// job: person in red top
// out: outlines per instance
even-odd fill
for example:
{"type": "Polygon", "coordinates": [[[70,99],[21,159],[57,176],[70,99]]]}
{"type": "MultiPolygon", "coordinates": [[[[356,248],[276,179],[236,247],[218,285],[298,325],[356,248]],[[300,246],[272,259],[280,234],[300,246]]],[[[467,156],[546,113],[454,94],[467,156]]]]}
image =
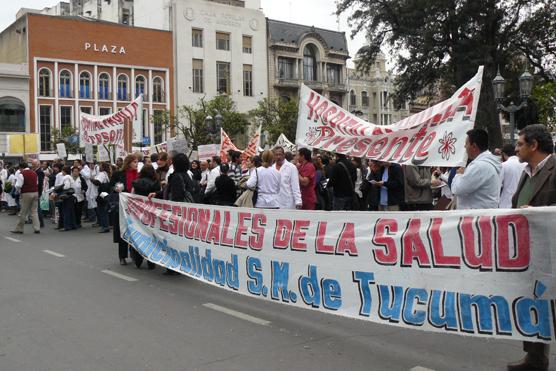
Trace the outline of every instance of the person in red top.
{"type": "Polygon", "coordinates": [[[12,233],[19,234],[23,234],[24,225],[29,214],[31,215],[33,227],[35,233],[40,233],[40,225],[38,215],[38,175],[24,163],[19,165],[20,173],[17,178],[15,187],[19,190],[20,195],[21,209],[18,221],[15,230],[11,231],[12,233]]]}
{"type": "Polygon", "coordinates": [[[309,149],[305,148],[301,148],[298,152],[299,158],[298,170],[299,174],[299,178],[302,201],[302,210],[315,210],[317,200],[316,193],[316,169],[311,160],[311,153],[309,149]]]}

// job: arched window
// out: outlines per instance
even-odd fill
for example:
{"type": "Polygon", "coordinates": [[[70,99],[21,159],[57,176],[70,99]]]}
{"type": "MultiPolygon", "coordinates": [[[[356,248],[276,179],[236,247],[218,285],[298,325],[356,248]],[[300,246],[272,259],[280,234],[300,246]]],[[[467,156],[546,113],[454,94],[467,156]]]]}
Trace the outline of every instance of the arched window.
{"type": "Polygon", "coordinates": [[[122,101],[126,101],[130,100],[128,94],[128,79],[127,75],[123,74],[122,74],[118,76],[118,87],[117,92],[118,100],[122,101]]]}
{"type": "Polygon", "coordinates": [[[152,100],[153,102],[162,103],[164,99],[163,83],[161,78],[156,76],[153,80],[153,87],[152,100]]]}
{"type": "Polygon", "coordinates": [[[317,68],[316,49],[314,45],[307,45],[304,50],[304,57],[303,61],[304,71],[304,81],[317,81],[317,68]]]}
{"type": "Polygon", "coordinates": [[[354,90],[351,90],[350,93],[350,106],[356,106],[356,94],[354,90]]]}
{"type": "Polygon", "coordinates": [[[79,97],[83,99],[90,99],[91,97],[91,75],[87,72],[83,72],[80,74],[79,87],[79,97]]]}
{"type": "Polygon", "coordinates": [[[26,132],[25,115],[25,106],[23,102],[19,99],[15,97],[6,96],[0,98],[0,132],[26,132]]]}
{"type": "Polygon", "coordinates": [[[369,105],[369,97],[367,92],[365,91],[364,90],[361,94],[362,106],[364,107],[368,107],[369,105]]]}
{"type": "Polygon", "coordinates": [[[110,98],[110,77],[107,73],[103,73],[99,75],[99,87],[98,91],[99,99],[105,100],[109,100],[110,98]]]}
{"type": "Polygon", "coordinates": [[[39,71],[39,96],[44,97],[50,97],[51,95],[51,74],[50,70],[44,68],[39,71]]]}
{"type": "Polygon", "coordinates": [[[136,77],[135,85],[136,87],[135,91],[136,89],[135,97],[139,97],[140,94],[143,94],[145,97],[146,91],[146,82],[145,77],[144,77],[140,75],[136,77]]]}
{"type": "Polygon", "coordinates": [[[70,98],[71,96],[71,74],[70,72],[66,70],[62,70],[60,73],[60,84],[59,88],[60,92],[59,96],[62,98],[70,98]]]}

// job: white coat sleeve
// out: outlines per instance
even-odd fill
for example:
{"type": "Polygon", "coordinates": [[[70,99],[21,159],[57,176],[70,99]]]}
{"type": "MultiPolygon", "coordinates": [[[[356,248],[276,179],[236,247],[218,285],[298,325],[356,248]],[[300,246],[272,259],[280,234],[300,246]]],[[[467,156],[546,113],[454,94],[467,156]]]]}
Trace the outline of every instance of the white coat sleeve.
{"type": "Polygon", "coordinates": [[[451,190],[453,194],[457,196],[466,195],[472,194],[480,188],[484,182],[485,172],[481,170],[481,166],[471,166],[466,169],[465,174],[456,174],[452,181],[451,190]]]}
{"type": "Polygon", "coordinates": [[[291,166],[291,178],[290,178],[292,183],[291,187],[295,202],[295,205],[302,205],[302,201],[300,189],[299,177],[299,173],[297,167],[293,166],[291,166]]]}

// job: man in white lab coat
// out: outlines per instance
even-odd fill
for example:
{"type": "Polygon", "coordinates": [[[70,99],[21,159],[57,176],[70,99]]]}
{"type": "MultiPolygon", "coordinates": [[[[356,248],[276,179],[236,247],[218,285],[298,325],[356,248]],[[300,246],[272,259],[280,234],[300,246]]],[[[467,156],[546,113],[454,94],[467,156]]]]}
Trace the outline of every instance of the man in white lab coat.
{"type": "Polygon", "coordinates": [[[285,159],[285,153],[283,147],[276,147],[273,149],[274,157],[274,163],[273,167],[280,173],[281,185],[280,183],[279,204],[280,209],[301,209],[302,203],[299,180],[299,175],[297,167],[285,159]]]}
{"type": "Polygon", "coordinates": [[[515,153],[515,148],[513,145],[509,144],[503,147],[502,152],[502,160],[503,160],[501,172],[501,191],[499,208],[512,208],[512,198],[516,191],[519,184],[519,181],[522,175],[523,171],[527,164],[525,163],[521,163],[515,153]]]}

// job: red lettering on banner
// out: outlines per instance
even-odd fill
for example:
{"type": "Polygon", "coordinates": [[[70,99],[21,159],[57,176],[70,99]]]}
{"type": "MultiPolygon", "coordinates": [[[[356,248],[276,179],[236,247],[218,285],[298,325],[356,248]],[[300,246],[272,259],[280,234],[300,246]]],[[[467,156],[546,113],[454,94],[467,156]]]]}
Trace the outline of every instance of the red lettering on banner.
{"type": "Polygon", "coordinates": [[[355,243],[355,227],[353,223],[345,223],[342,231],[336,245],[336,254],[341,255],[345,255],[346,252],[351,256],[358,256],[358,252],[355,243]]]}
{"type": "Polygon", "coordinates": [[[214,215],[207,234],[206,242],[209,243],[216,244],[220,244],[220,230],[221,220],[220,211],[218,210],[214,210],[214,215]]]}
{"type": "Polygon", "coordinates": [[[464,88],[458,97],[460,100],[458,104],[458,107],[462,107],[462,105],[465,109],[465,116],[469,116],[473,113],[474,91],[476,89],[472,89],[464,88]]]}
{"type": "Polygon", "coordinates": [[[330,118],[330,117],[338,112],[338,109],[334,106],[332,106],[328,108],[328,109],[323,115],[321,119],[322,119],[323,124],[327,125],[330,118]]]}
{"type": "Polygon", "coordinates": [[[337,146],[335,151],[341,153],[348,153],[352,148],[359,140],[357,138],[353,138],[346,140],[337,146]]]}
{"type": "Polygon", "coordinates": [[[305,242],[306,237],[306,233],[310,225],[310,221],[304,220],[295,221],[293,231],[291,243],[291,249],[295,251],[307,251],[307,246],[305,242]]]}
{"type": "Polygon", "coordinates": [[[530,261],[530,245],[529,224],[527,218],[522,215],[503,215],[495,217],[495,222],[497,233],[497,246],[498,250],[496,263],[499,271],[524,271],[529,267],[530,261]],[[513,244],[513,249],[510,245],[510,240],[513,244]]]}
{"type": "Polygon", "coordinates": [[[283,219],[277,219],[276,224],[275,232],[273,242],[273,247],[276,249],[287,249],[288,246],[291,239],[292,229],[293,229],[293,225],[292,221],[283,219]]]}
{"type": "Polygon", "coordinates": [[[327,245],[325,242],[327,226],[327,222],[318,222],[317,231],[317,236],[315,240],[315,249],[316,253],[323,254],[334,254],[334,245],[327,245]]]}
{"type": "Polygon", "coordinates": [[[168,207],[166,210],[170,212],[170,214],[168,220],[170,222],[169,227],[169,232],[174,235],[178,234],[179,213],[182,207],[178,206],[174,206],[168,205],[168,207]]]}
{"type": "Polygon", "coordinates": [[[373,245],[383,248],[385,250],[373,249],[373,254],[376,262],[383,265],[395,265],[398,259],[397,254],[397,250],[394,238],[393,237],[398,231],[398,224],[396,220],[392,219],[378,219],[375,225],[372,241],[373,245]]]}
{"type": "Polygon", "coordinates": [[[188,216],[188,223],[186,223],[185,234],[185,236],[189,239],[194,239],[195,237],[195,233],[197,221],[197,216],[198,212],[196,207],[190,207],[187,214],[188,216]]]}
{"type": "Polygon", "coordinates": [[[410,139],[404,136],[403,136],[401,137],[397,137],[392,139],[390,144],[387,150],[385,150],[380,158],[382,160],[388,161],[389,162],[397,159],[401,156],[404,149],[409,140],[410,139]],[[388,157],[392,151],[392,150],[395,146],[396,147],[396,151],[392,156],[388,157]]]}
{"type": "Polygon", "coordinates": [[[246,212],[238,212],[238,222],[235,235],[234,246],[237,248],[247,249],[248,245],[248,241],[241,238],[248,232],[248,226],[244,223],[251,220],[251,214],[246,212]]]}
{"type": "Polygon", "coordinates": [[[222,238],[221,236],[222,245],[228,246],[232,247],[234,242],[232,236],[231,238],[228,234],[230,227],[231,218],[231,214],[229,211],[225,211],[224,214],[224,227],[222,231],[222,238]]]}
{"type": "Polygon", "coordinates": [[[407,227],[402,237],[402,267],[411,267],[414,259],[416,260],[419,267],[430,267],[431,263],[425,247],[420,235],[421,223],[420,219],[410,219],[407,227]]]}
{"type": "Polygon", "coordinates": [[[263,249],[264,243],[264,239],[265,229],[267,221],[266,215],[262,214],[254,214],[252,222],[252,234],[254,235],[249,237],[249,246],[252,250],[259,251],[263,249]]]}
{"type": "Polygon", "coordinates": [[[323,100],[318,106],[315,110],[315,115],[318,117],[322,117],[322,114],[327,110],[328,106],[328,102],[325,100],[323,100]]]}
{"type": "Polygon", "coordinates": [[[426,161],[429,156],[429,149],[433,142],[436,136],[436,132],[431,132],[421,143],[417,150],[417,151],[412,161],[414,165],[419,165],[426,161]]]}
{"type": "Polygon", "coordinates": [[[315,147],[321,145],[319,144],[335,136],[335,132],[333,128],[321,126],[316,129],[320,131],[320,135],[313,143],[309,143],[310,145],[315,146],[315,147]]]}
{"type": "Polygon", "coordinates": [[[97,142],[97,144],[102,144],[102,136],[99,134],[95,134],[95,138],[97,142]]]}
{"type": "Polygon", "coordinates": [[[374,142],[370,147],[367,153],[367,157],[371,158],[375,158],[379,156],[381,154],[382,150],[388,143],[388,138],[382,138],[377,141],[374,142]]]}
{"type": "Polygon", "coordinates": [[[320,100],[320,97],[315,93],[311,91],[310,94],[309,98],[306,104],[309,109],[309,113],[307,117],[308,120],[312,120],[316,122],[318,119],[318,117],[314,117],[315,115],[315,109],[320,100]]]}
{"type": "Polygon", "coordinates": [[[463,261],[469,268],[476,269],[483,271],[491,271],[493,266],[492,257],[493,242],[492,239],[492,218],[483,216],[476,219],[473,217],[463,217],[459,222],[458,229],[462,242],[463,261]],[[477,220],[479,239],[478,237],[479,244],[476,243],[474,224],[477,220]]]}
{"type": "Polygon", "coordinates": [[[448,256],[444,255],[444,249],[440,232],[440,226],[442,225],[443,219],[441,218],[432,218],[431,221],[428,233],[429,239],[431,245],[433,265],[435,267],[452,267],[459,268],[461,263],[461,258],[458,256],[448,256]]]}
{"type": "Polygon", "coordinates": [[[327,141],[322,147],[323,149],[327,149],[331,146],[334,146],[333,150],[338,144],[339,144],[345,140],[342,136],[335,136],[327,140],[327,141]]]}
{"type": "Polygon", "coordinates": [[[208,209],[198,209],[198,218],[197,227],[195,233],[195,239],[198,240],[205,242],[208,228],[210,221],[210,210],[208,209]]]}
{"type": "Polygon", "coordinates": [[[369,138],[363,138],[356,143],[351,154],[354,157],[362,157],[365,153],[368,147],[372,142],[373,141],[369,138]]]}
{"type": "Polygon", "coordinates": [[[336,116],[331,119],[330,120],[330,126],[335,127],[339,126],[337,125],[347,116],[341,110],[336,116]]]}

